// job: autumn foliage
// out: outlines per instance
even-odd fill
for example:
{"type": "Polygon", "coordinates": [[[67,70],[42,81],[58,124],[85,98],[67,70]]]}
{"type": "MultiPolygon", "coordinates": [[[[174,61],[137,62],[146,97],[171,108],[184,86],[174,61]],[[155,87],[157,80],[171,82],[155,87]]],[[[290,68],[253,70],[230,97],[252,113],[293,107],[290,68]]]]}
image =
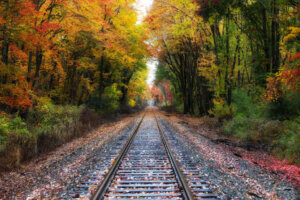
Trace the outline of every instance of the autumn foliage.
{"type": "Polygon", "coordinates": [[[144,36],[143,27],[136,25],[137,16],[131,1],[101,1],[97,0],[89,1],[76,0],[68,2],[64,0],[18,0],[14,1],[0,1],[0,13],[1,31],[0,35],[1,49],[0,76],[0,103],[4,109],[19,110],[24,112],[33,107],[37,104],[40,96],[45,96],[58,103],[84,104],[97,97],[100,102],[106,87],[115,83],[122,93],[121,97],[124,104],[126,104],[127,93],[131,78],[135,72],[146,70],[142,63],[147,55],[146,46],[143,41],[144,36]]]}
{"type": "Polygon", "coordinates": [[[268,145],[273,153],[289,162],[299,163],[299,121],[300,103],[299,77],[300,73],[299,52],[299,3],[287,0],[279,1],[275,0],[265,1],[205,0],[154,0],[153,6],[145,20],[150,32],[148,36],[152,42],[151,47],[158,60],[156,83],[152,90],[152,96],[160,106],[169,106],[166,96],[164,83],[169,83],[174,100],[171,106],[184,113],[194,115],[216,117],[221,124],[225,134],[229,137],[244,141],[243,142],[268,145]]]}
{"type": "MultiPolygon", "coordinates": [[[[69,1],[63,0],[5,0],[0,2],[0,120],[6,121],[0,132],[0,155],[2,150],[17,146],[32,151],[34,144],[38,145],[43,143],[36,142],[41,138],[48,136],[58,143],[65,136],[59,136],[60,132],[70,133],[69,138],[77,135],[76,130],[66,131],[66,127],[78,121],[82,113],[83,105],[98,113],[113,112],[126,108],[130,109],[143,106],[147,99],[146,93],[147,89],[146,81],[147,75],[146,59],[149,55],[145,39],[146,32],[144,26],[137,23],[137,11],[134,7],[134,1],[130,0],[73,0],[69,1]],[[17,131],[13,128],[14,120],[20,121],[23,130],[31,136],[29,143],[22,131],[17,131]],[[9,139],[14,135],[18,135],[18,142],[15,143],[9,139]]],[[[78,129],[78,125],[74,125],[74,129],[78,129]]]]}

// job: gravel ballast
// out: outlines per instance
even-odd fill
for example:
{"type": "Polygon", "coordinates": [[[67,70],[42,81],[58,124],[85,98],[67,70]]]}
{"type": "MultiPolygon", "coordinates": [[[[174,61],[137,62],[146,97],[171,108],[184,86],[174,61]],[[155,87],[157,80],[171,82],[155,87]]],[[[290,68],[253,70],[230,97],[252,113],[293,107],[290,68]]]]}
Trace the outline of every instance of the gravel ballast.
{"type": "Polygon", "coordinates": [[[265,170],[265,169],[253,164],[237,155],[225,149],[220,145],[214,143],[207,138],[188,129],[187,127],[177,123],[173,123],[160,116],[159,121],[169,139],[176,139],[178,142],[176,148],[180,148],[187,154],[193,158],[198,164],[209,181],[212,187],[218,195],[220,199],[299,199],[299,189],[294,186],[290,183],[265,170]]]}
{"type": "Polygon", "coordinates": [[[110,152],[122,136],[128,136],[135,126],[136,122],[141,117],[126,117],[121,120],[114,122],[104,124],[100,126],[91,133],[84,137],[76,139],[47,154],[41,156],[35,160],[31,161],[18,170],[9,172],[2,173],[0,177],[0,199],[67,199],[71,198],[71,194],[67,191],[72,191],[72,188],[74,188],[83,176],[92,171],[95,166],[95,163],[99,163],[101,159],[110,152]]]}
{"type": "MultiPolygon", "coordinates": [[[[84,137],[76,139],[51,152],[31,161],[18,170],[2,173],[0,177],[0,199],[70,199],[74,198],[74,192],[80,183],[93,173],[97,173],[97,166],[104,163],[106,157],[112,155],[122,140],[126,140],[141,117],[139,116],[127,117],[115,122],[105,124],[84,137]]],[[[183,154],[189,156],[201,171],[203,175],[214,192],[221,199],[300,199],[299,190],[295,185],[288,181],[258,165],[254,164],[228,148],[223,144],[217,144],[207,137],[196,132],[187,125],[165,116],[158,112],[158,120],[169,142],[170,147],[175,157],[183,154]]],[[[155,128],[149,125],[149,126],[149,131],[155,128]]],[[[147,122],[145,124],[151,123],[146,117],[147,122]]],[[[103,171],[108,171],[108,167],[103,171]]]]}

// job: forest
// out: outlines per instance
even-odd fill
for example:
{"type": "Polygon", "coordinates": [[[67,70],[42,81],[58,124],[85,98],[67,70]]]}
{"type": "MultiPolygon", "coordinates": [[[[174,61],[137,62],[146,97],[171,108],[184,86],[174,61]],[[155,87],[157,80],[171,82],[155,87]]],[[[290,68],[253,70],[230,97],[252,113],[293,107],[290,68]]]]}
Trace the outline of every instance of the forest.
{"type": "Polygon", "coordinates": [[[84,123],[93,124],[99,114],[111,113],[121,109],[126,110],[130,108],[143,106],[147,98],[147,86],[146,82],[147,74],[146,59],[150,54],[145,43],[146,36],[144,26],[137,24],[137,14],[133,5],[134,1],[116,0],[102,1],[70,0],[5,0],[0,2],[0,45],[1,49],[0,72],[0,148],[2,153],[17,152],[7,157],[17,157],[18,163],[22,160],[44,151],[46,146],[56,146],[81,133],[80,128],[84,123]]]}
{"type": "Polygon", "coordinates": [[[271,151],[280,158],[286,159],[291,163],[300,163],[300,92],[299,88],[300,64],[300,42],[299,2],[295,0],[154,0],[152,5],[142,23],[138,23],[138,15],[133,0],[1,0],[0,6],[0,154],[1,168],[8,168],[66,142],[75,137],[82,135],[86,126],[90,128],[97,125],[97,116],[142,109],[152,98],[157,105],[166,109],[170,108],[184,114],[204,117],[209,122],[212,117],[218,121],[212,126],[221,126],[224,134],[248,143],[265,144],[272,147],[271,151]],[[152,89],[146,82],[148,73],[147,60],[154,57],[158,62],[155,81],[152,89]]]}
{"type": "Polygon", "coordinates": [[[219,123],[213,123],[208,120],[213,126],[221,126],[224,134],[247,143],[268,145],[275,155],[293,162],[299,163],[300,147],[300,127],[299,123],[300,101],[299,79],[300,73],[300,42],[299,1],[289,0],[196,0],[192,1],[182,0],[155,0],[152,8],[145,21],[150,30],[149,38],[153,41],[153,50],[159,62],[156,74],[155,87],[152,88],[152,96],[159,105],[167,107],[173,107],[180,112],[196,116],[208,116],[217,118],[219,123]]]}

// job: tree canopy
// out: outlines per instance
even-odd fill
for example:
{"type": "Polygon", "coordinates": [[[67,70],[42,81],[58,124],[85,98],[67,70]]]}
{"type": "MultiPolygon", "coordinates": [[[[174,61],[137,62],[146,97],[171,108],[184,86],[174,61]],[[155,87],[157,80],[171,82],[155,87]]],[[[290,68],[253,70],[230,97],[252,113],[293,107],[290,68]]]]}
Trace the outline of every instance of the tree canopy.
{"type": "Polygon", "coordinates": [[[235,89],[247,89],[249,93],[254,93],[265,102],[278,101],[291,91],[296,97],[299,90],[299,2],[286,0],[282,1],[276,0],[269,1],[219,0],[197,0],[193,1],[179,0],[156,0],[146,20],[150,31],[149,38],[154,41],[153,48],[160,62],[158,72],[162,73],[165,78],[171,81],[174,91],[183,103],[183,113],[197,113],[201,115],[217,112],[216,107],[222,107],[229,113],[233,111],[232,104],[233,100],[232,94],[235,89]]]}
{"type": "Polygon", "coordinates": [[[0,73],[0,104],[3,109],[12,112],[17,110],[25,113],[30,109],[41,102],[41,98],[61,104],[71,104],[75,105],[86,104],[99,108],[106,108],[105,102],[110,101],[126,105],[130,102],[145,101],[143,97],[146,89],[145,84],[137,86],[130,80],[138,74],[142,74],[140,81],[145,82],[147,70],[145,63],[149,54],[145,42],[145,28],[141,25],[137,25],[137,12],[133,5],[134,1],[116,0],[109,1],[95,0],[86,1],[80,0],[8,0],[0,2],[0,41],[1,50],[0,73]],[[112,90],[113,87],[116,91],[116,96],[111,96],[104,93],[112,90]],[[137,92],[138,96],[128,95],[128,91],[137,92]]]}

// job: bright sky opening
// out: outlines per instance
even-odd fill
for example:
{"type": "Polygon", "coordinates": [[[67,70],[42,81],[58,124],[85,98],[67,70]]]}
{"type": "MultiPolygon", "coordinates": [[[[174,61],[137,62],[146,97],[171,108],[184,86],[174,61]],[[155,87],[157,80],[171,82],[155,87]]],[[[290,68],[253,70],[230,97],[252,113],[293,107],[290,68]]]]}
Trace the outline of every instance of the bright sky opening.
{"type": "MultiPolygon", "coordinates": [[[[136,5],[136,7],[138,11],[138,20],[137,24],[141,24],[144,18],[147,14],[147,12],[151,7],[152,3],[153,5],[153,0],[137,0],[136,5]]],[[[157,63],[158,62],[154,59],[152,59],[147,62],[148,72],[148,76],[147,83],[151,88],[153,85],[153,83],[155,79],[155,75],[157,63]]]]}
{"type": "Polygon", "coordinates": [[[147,84],[151,87],[153,86],[155,78],[155,74],[157,67],[158,61],[154,59],[150,60],[147,63],[148,71],[148,75],[147,84]]]}
{"type": "Polygon", "coordinates": [[[147,12],[150,8],[153,3],[153,0],[137,0],[136,3],[136,7],[138,11],[138,20],[137,24],[138,24],[142,23],[143,19],[147,14],[147,12]]]}

